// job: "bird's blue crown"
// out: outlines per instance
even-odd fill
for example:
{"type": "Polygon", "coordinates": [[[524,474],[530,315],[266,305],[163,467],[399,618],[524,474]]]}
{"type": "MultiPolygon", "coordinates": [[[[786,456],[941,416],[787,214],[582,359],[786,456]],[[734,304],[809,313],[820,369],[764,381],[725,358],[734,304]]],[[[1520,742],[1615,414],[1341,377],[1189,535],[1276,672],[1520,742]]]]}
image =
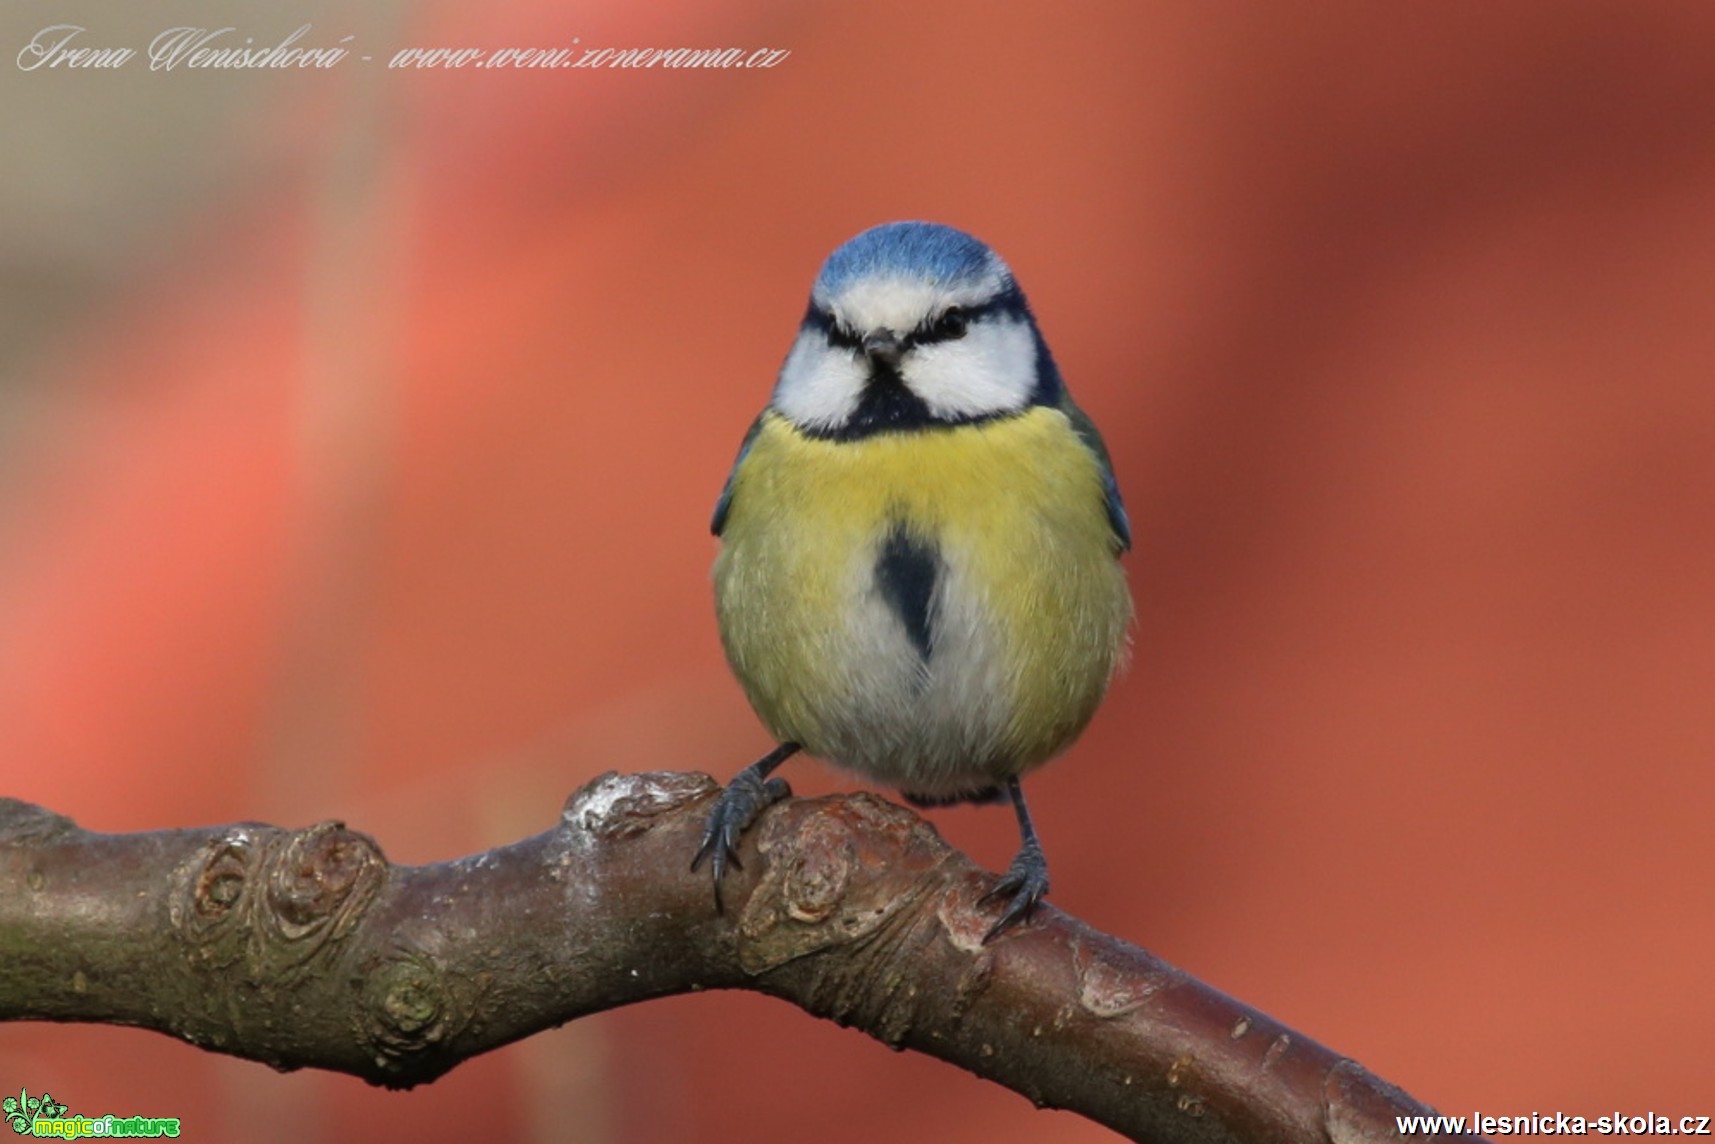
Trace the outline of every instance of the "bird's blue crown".
{"type": "Polygon", "coordinates": [[[876,276],[912,277],[947,286],[993,277],[1003,281],[1011,276],[994,250],[970,235],[949,226],[921,221],[904,221],[880,225],[860,233],[835,250],[825,262],[816,281],[815,292],[822,297],[836,297],[855,282],[876,276]]]}

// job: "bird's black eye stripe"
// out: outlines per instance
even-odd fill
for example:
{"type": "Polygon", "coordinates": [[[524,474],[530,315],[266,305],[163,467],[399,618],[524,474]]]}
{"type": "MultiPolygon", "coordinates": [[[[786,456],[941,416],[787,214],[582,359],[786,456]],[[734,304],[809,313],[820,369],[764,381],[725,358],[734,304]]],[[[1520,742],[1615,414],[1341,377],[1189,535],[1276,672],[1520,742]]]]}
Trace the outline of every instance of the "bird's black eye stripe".
{"type": "Polygon", "coordinates": [[[830,344],[837,347],[854,350],[860,348],[861,340],[858,335],[842,327],[833,317],[831,313],[813,304],[806,314],[805,324],[821,332],[830,344]]]}
{"type": "MultiPolygon", "coordinates": [[[[1026,321],[1030,318],[1020,296],[1014,288],[979,305],[971,306],[951,305],[901,339],[903,347],[932,344],[964,338],[972,324],[995,315],[1015,317],[1026,321]]],[[[862,336],[839,323],[830,311],[813,302],[805,314],[804,326],[820,332],[831,346],[854,351],[862,350],[862,336]]]]}

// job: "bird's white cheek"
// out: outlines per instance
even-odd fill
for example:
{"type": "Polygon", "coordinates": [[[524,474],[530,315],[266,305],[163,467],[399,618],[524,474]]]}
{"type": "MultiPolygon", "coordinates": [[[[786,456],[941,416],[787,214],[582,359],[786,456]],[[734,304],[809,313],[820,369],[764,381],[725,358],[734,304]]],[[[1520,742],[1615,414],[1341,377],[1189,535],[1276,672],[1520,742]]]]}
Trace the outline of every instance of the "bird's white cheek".
{"type": "Polygon", "coordinates": [[[953,419],[1016,411],[1025,407],[1036,388],[1036,346],[1026,323],[1015,321],[993,321],[975,324],[964,338],[918,347],[904,366],[905,382],[936,416],[953,419]]]}
{"type": "Polygon", "coordinates": [[[806,330],[799,334],[782,368],[773,397],[773,406],[795,424],[808,428],[830,429],[845,423],[857,408],[867,376],[856,354],[831,349],[818,331],[806,330]]]}

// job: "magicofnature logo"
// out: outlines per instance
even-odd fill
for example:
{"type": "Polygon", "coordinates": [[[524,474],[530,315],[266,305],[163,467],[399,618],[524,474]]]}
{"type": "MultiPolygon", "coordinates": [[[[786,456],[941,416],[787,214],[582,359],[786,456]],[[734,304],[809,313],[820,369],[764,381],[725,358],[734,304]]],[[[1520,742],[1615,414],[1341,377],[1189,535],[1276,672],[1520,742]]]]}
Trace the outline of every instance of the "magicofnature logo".
{"type": "Polygon", "coordinates": [[[179,1119],[135,1116],[127,1117],[106,1116],[94,1118],[79,1115],[67,1116],[68,1106],[57,1102],[47,1091],[33,1098],[26,1089],[21,1088],[18,1096],[0,1099],[0,1110],[14,1133],[39,1138],[75,1139],[90,1138],[132,1138],[179,1137],[181,1123],[179,1119]]]}

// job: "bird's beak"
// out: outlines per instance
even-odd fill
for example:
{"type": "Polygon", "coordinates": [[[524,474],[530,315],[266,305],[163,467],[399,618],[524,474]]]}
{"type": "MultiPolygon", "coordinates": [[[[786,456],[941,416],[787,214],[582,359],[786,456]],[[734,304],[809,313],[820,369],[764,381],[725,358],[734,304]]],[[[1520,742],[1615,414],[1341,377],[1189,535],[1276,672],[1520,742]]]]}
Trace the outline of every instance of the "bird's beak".
{"type": "Polygon", "coordinates": [[[897,367],[902,351],[899,339],[893,331],[883,328],[865,335],[860,345],[867,359],[891,368],[897,367]]]}

